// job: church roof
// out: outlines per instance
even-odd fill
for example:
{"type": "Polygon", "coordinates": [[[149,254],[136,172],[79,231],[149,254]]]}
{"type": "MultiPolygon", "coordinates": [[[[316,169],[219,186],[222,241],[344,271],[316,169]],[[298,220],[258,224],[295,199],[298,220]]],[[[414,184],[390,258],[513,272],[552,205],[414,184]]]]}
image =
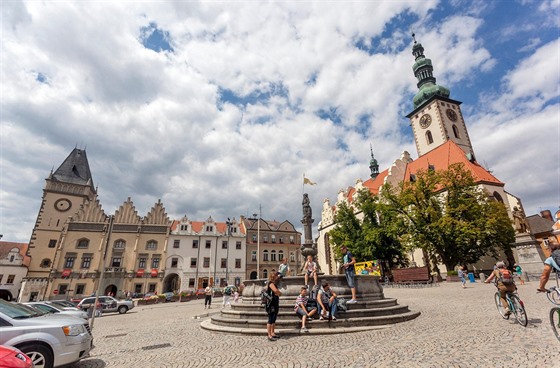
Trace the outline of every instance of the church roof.
{"type": "Polygon", "coordinates": [[[533,234],[550,233],[553,229],[554,222],[539,215],[535,214],[536,215],[527,216],[526,219],[529,228],[533,234]]]}
{"type": "Polygon", "coordinates": [[[64,161],[56,171],[52,174],[51,179],[62,182],[76,184],[93,186],[92,176],[87,158],[86,151],[81,149],[75,148],[64,161]]]}

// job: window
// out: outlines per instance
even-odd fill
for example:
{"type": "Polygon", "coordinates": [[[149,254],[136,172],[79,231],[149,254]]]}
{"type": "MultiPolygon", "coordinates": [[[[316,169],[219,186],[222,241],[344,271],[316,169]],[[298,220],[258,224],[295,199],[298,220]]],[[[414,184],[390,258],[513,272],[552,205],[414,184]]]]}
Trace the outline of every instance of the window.
{"type": "Polygon", "coordinates": [[[82,258],[81,268],[84,269],[88,269],[90,267],[92,258],[93,257],[89,256],[84,255],[82,258]]]}
{"type": "Polygon", "coordinates": [[[205,268],[209,268],[210,264],[210,258],[208,257],[204,257],[203,262],[203,267],[205,268]]]}
{"type": "Polygon", "coordinates": [[[263,241],[264,243],[268,243],[268,235],[264,234],[266,235],[263,235],[263,241]]]}
{"type": "Polygon", "coordinates": [[[67,293],[68,285],[66,284],[60,284],[59,287],[58,292],[59,290],[58,294],[61,295],[65,295],[67,293]]]}
{"type": "Polygon", "coordinates": [[[48,247],[51,248],[55,248],[57,243],[57,240],[55,239],[51,239],[48,244],[48,247]]]}
{"type": "Polygon", "coordinates": [[[213,226],[206,226],[206,232],[213,232],[213,226]]]}
{"type": "Polygon", "coordinates": [[[12,255],[11,254],[9,262],[12,263],[14,262],[15,257],[16,256],[12,255]]]}
{"type": "Polygon", "coordinates": [[[241,268],[241,260],[240,258],[236,258],[235,261],[235,268],[241,268]]]}
{"type": "Polygon", "coordinates": [[[285,237],[281,236],[279,238],[279,243],[282,244],[284,243],[284,238],[285,237]]]}
{"type": "Polygon", "coordinates": [[[148,257],[140,257],[139,260],[138,268],[141,269],[142,269],[146,268],[147,258],[148,257]]]}
{"type": "Polygon", "coordinates": [[[252,235],[252,242],[257,242],[257,235],[258,234],[254,233],[252,235]]]}
{"type": "Polygon", "coordinates": [[[426,140],[428,144],[432,144],[433,143],[433,139],[432,135],[430,131],[427,131],[426,134],[426,140]]]}
{"type": "Polygon", "coordinates": [[[15,275],[8,275],[6,283],[8,284],[12,284],[14,283],[15,275]]]}
{"type": "Polygon", "coordinates": [[[173,268],[177,268],[178,264],[178,258],[172,258],[171,261],[171,267],[173,268]]]}
{"type": "Polygon", "coordinates": [[[197,240],[193,240],[192,244],[192,248],[198,248],[199,246],[199,241],[197,240]]]}
{"type": "Polygon", "coordinates": [[[138,294],[142,293],[142,284],[135,284],[134,288],[134,292],[138,294]]]}
{"type": "Polygon", "coordinates": [[[277,251],[273,250],[271,252],[271,261],[274,261],[272,262],[276,261],[276,252],[277,251]]]}
{"type": "Polygon", "coordinates": [[[459,135],[459,131],[456,125],[453,125],[452,127],[455,138],[460,138],[459,135]]]}
{"type": "Polygon", "coordinates": [[[188,231],[188,225],[180,225],[180,231],[188,231]]]}
{"type": "Polygon", "coordinates": [[[251,261],[252,261],[256,262],[257,258],[257,251],[253,250],[251,253],[251,261]]]}
{"type": "Polygon", "coordinates": [[[189,280],[189,288],[194,288],[195,286],[195,279],[191,278],[189,280]]]}
{"type": "Polygon", "coordinates": [[[43,259],[41,262],[40,267],[44,268],[49,267],[50,267],[51,263],[51,260],[49,259],[43,259]]]}
{"type": "Polygon", "coordinates": [[[157,242],[155,240],[151,240],[147,242],[146,247],[147,250],[156,250],[157,248],[157,242]]]}
{"type": "Polygon", "coordinates": [[[227,259],[225,258],[221,258],[221,268],[227,268],[227,259]]]}
{"type": "Polygon", "coordinates": [[[180,246],[180,240],[174,240],[173,247],[174,248],[179,248],[180,246]]]}
{"type": "Polygon", "coordinates": [[[232,227],[231,230],[232,233],[236,234],[237,232],[237,227],[232,227]]]}
{"type": "Polygon", "coordinates": [[[121,267],[121,263],[122,259],[121,257],[113,257],[112,260],[111,267],[121,267]]]}
{"type": "Polygon", "coordinates": [[[268,250],[264,250],[263,253],[263,261],[268,261],[269,259],[269,255],[268,250]]]}
{"type": "Polygon", "coordinates": [[[278,259],[280,260],[284,259],[284,253],[281,249],[278,253],[278,259]]]}
{"type": "Polygon", "coordinates": [[[85,290],[85,286],[87,285],[83,284],[77,284],[76,287],[76,294],[84,294],[85,290]]]}
{"type": "Polygon", "coordinates": [[[227,249],[228,247],[228,242],[226,241],[222,241],[222,249],[227,249]]]}
{"type": "Polygon", "coordinates": [[[79,241],[78,239],[77,245],[76,247],[80,249],[87,249],[89,245],[89,240],[87,239],[80,239],[79,241]]]}
{"type": "Polygon", "coordinates": [[[290,252],[290,262],[295,262],[295,254],[294,252],[290,252]]]}
{"type": "Polygon", "coordinates": [[[191,266],[191,268],[196,268],[197,266],[197,258],[191,258],[190,264],[191,266]]]}
{"type": "Polygon", "coordinates": [[[119,239],[114,242],[114,249],[124,249],[126,245],[126,243],[123,239],[119,239]]]}
{"type": "Polygon", "coordinates": [[[75,256],[67,256],[65,259],[65,264],[64,268],[73,268],[74,264],[75,256]]]}
{"type": "Polygon", "coordinates": [[[290,235],[289,239],[290,237],[290,243],[293,244],[294,244],[294,236],[292,235],[290,235]]]}
{"type": "Polygon", "coordinates": [[[149,284],[148,288],[148,292],[150,292],[155,293],[156,289],[156,284],[151,284],[153,283],[149,284]]]}
{"type": "Polygon", "coordinates": [[[241,249],[242,245],[241,241],[237,241],[236,244],[236,249],[239,249],[237,250],[241,249]]]}
{"type": "Polygon", "coordinates": [[[159,257],[155,257],[153,258],[152,259],[152,268],[154,269],[158,269],[159,267],[160,262],[160,258],[159,257]]]}
{"type": "Polygon", "coordinates": [[[272,243],[276,243],[276,236],[275,235],[271,235],[271,241],[272,243]]]}
{"type": "Polygon", "coordinates": [[[268,278],[268,272],[265,268],[262,273],[263,273],[263,278],[266,278],[264,279],[268,278]]]}

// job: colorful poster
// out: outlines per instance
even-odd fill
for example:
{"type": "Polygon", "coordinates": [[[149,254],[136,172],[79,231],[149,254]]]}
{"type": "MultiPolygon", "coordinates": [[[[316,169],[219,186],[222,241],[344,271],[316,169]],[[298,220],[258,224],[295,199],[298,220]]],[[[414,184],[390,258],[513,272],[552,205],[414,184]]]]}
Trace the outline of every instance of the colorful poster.
{"type": "Polygon", "coordinates": [[[377,260],[371,260],[373,261],[360,262],[354,263],[356,275],[357,274],[368,275],[377,276],[381,276],[381,273],[378,262],[377,260]]]}

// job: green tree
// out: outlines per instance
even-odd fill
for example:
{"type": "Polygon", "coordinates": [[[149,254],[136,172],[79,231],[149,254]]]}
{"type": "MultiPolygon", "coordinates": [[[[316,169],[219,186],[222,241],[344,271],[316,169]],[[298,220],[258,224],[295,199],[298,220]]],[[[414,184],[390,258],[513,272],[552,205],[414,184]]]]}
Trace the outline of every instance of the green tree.
{"type": "MultiPolygon", "coordinates": [[[[343,202],[338,208],[335,218],[336,227],[329,232],[330,242],[335,245],[337,257],[341,258],[340,248],[344,245],[353,253],[357,260],[367,260],[376,259],[380,261],[386,261],[390,269],[396,265],[405,265],[408,261],[404,254],[404,250],[399,238],[401,234],[399,232],[402,228],[398,223],[403,221],[394,216],[395,212],[385,212],[388,207],[381,204],[377,196],[373,196],[369,190],[364,189],[359,191],[353,207],[343,202]]],[[[382,268],[386,265],[381,262],[382,268]]]]}
{"type": "Polygon", "coordinates": [[[414,181],[402,183],[396,190],[387,184],[382,191],[383,201],[403,219],[411,242],[425,251],[434,263],[442,263],[451,271],[457,264],[475,263],[484,255],[496,256],[500,249],[508,252],[514,240],[514,230],[504,205],[489,197],[487,193],[476,184],[472,175],[461,163],[450,165],[448,170],[438,172],[431,170],[418,172],[414,181]]]}

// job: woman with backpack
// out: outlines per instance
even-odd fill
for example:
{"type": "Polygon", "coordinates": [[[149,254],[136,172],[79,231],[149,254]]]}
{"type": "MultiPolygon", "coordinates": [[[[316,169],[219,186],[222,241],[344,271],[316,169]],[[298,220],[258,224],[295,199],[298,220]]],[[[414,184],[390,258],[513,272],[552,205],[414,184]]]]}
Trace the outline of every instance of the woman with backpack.
{"type": "Polygon", "coordinates": [[[506,316],[511,314],[508,303],[506,299],[506,292],[513,292],[517,289],[514,282],[513,275],[511,271],[505,267],[505,263],[502,261],[496,262],[496,268],[491,274],[485,281],[485,283],[489,283],[491,280],[495,279],[495,284],[499,291],[502,304],[505,310],[505,314],[506,316]]]}
{"type": "Polygon", "coordinates": [[[278,315],[279,307],[279,298],[282,294],[278,288],[279,272],[271,272],[268,282],[267,289],[267,293],[273,297],[266,306],[266,311],[268,315],[267,327],[268,341],[275,341],[280,337],[275,334],[275,323],[278,315]]]}

